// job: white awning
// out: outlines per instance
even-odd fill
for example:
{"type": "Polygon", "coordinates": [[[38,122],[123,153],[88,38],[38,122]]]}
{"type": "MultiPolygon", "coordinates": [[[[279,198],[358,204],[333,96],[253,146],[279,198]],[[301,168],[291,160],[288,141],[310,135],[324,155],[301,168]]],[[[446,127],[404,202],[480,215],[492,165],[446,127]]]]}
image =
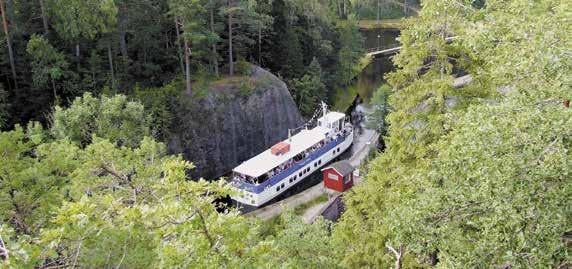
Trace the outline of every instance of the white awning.
{"type": "Polygon", "coordinates": [[[329,130],[328,128],[320,127],[316,127],[310,130],[303,130],[299,133],[293,136],[290,142],[288,139],[283,141],[290,144],[290,151],[279,156],[271,154],[271,149],[268,149],[260,154],[244,162],[240,165],[236,167],[233,171],[238,173],[256,178],[264,174],[283,163],[316,144],[325,138],[329,130]]]}

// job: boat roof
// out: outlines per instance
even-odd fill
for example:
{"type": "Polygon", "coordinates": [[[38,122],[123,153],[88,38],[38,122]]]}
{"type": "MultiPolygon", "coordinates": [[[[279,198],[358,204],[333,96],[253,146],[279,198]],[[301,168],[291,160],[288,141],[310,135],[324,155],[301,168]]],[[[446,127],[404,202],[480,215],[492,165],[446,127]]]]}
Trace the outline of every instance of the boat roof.
{"type": "Polygon", "coordinates": [[[260,176],[297,155],[324,139],[330,129],[328,128],[318,126],[309,130],[303,130],[297,134],[291,137],[291,141],[287,140],[282,141],[290,144],[290,151],[284,154],[278,155],[273,155],[270,148],[238,166],[232,171],[255,178],[260,176]]]}
{"type": "Polygon", "coordinates": [[[332,111],[328,113],[323,117],[319,118],[318,121],[324,121],[325,118],[327,121],[327,122],[331,123],[338,120],[343,119],[345,118],[345,114],[343,113],[332,111]]]}

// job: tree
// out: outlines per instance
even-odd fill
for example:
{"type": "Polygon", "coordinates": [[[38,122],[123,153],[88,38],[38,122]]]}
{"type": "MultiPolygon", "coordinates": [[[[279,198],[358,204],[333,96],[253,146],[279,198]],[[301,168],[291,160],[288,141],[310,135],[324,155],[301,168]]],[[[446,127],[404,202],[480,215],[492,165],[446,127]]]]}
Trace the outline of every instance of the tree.
{"type": "Polygon", "coordinates": [[[321,218],[317,219],[314,223],[310,225],[303,223],[302,218],[296,215],[292,212],[285,212],[280,216],[281,224],[279,229],[274,236],[270,236],[266,240],[275,242],[272,246],[271,251],[267,254],[268,260],[263,256],[258,259],[259,267],[288,268],[340,268],[339,264],[331,254],[334,251],[332,242],[329,236],[330,222],[321,218]]]}
{"type": "Polygon", "coordinates": [[[238,43],[246,46],[255,44],[255,42],[251,37],[253,32],[257,33],[260,41],[262,28],[263,29],[270,21],[268,17],[258,13],[256,10],[258,3],[252,0],[227,0],[227,5],[222,11],[223,14],[227,16],[228,59],[229,71],[230,76],[234,76],[234,63],[236,56],[235,47],[235,43],[238,43]],[[244,29],[242,33],[237,33],[237,29],[242,29],[244,29]],[[235,42],[237,40],[240,42],[235,42]]]}
{"type": "Polygon", "coordinates": [[[178,0],[169,1],[170,14],[175,17],[176,26],[181,28],[183,32],[180,38],[183,40],[183,45],[185,64],[186,91],[188,95],[192,95],[191,74],[191,63],[192,47],[196,45],[198,50],[200,42],[204,42],[208,35],[212,33],[203,19],[206,18],[206,14],[205,1],[201,0],[186,1],[178,0]]]}
{"type": "Polygon", "coordinates": [[[384,136],[387,134],[388,128],[386,120],[386,117],[390,111],[389,103],[389,96],[391,93],[391,89],[389,85],[385,84],[378,89],[374,92],[372,97],[370,103],[373,107],[373,111],[368,116],[368,123],[367,121],[368,128],[375,130],[382,136],[384,136]]]}
{"type": "Polygon", "coordinates": [[[16,88],[18,88],[16,73],[16,69],[15,65],[13,48],[12,47],[12,43],[9,28],[5,4],[4,5],[4,0],[0,0],[0,12],[2,13],[3,27],[7,46],[9,54],[9,58],[11,69],[13,79],[15,87],[16,88]]]}
{"type": "Polygon", "coordinates": [[[51,87],[53,91],[54,100],[57,100],[56,82],[62,78],[66,69],[67,69],[68,65],[64,55],[55,49],[43,36],[33,35],[28,43],[27,50],[28,54],[32,57],[32,65],[33,81],[35,86],[41,88],[46,87],[48,83],[51,83],[51,87]]]}
{"type": "Polygon", "coordinates": [[[337,66],[336,82],[338,86],[344,85],[348,85],[351,80],[354,79],[357,74],[360,70],[356,70],[357,65],[363,56],[363,36],[360,34],[357,22],[354,17],[350,17],[347,24],[338,25],[339,43],[339,49],[337,57],[337,66]]]}
{"type": "Polygon", "coordinates": [[[405,267],[437,266],[446,268],[465,267],[559,267],[567,263],[566,228],[571,224],[569,209],[563,202],[571,197],[569,176],[570,154],[569,125],[571,111],[562,102],[570,98],[570,87],[565,85],[570,68],[562,51],[547,44],[567,40],[566,29],[560,29],[567,4],[543,1],[529,5],[527,1],[489,2],[483,8],[474,8],[465,2],[425,1],[420,17],[401,34],[402,49],[394,59],[398,69],[387,77],[394,90],[388,101],[393,109],[387,118],[390,128],[386,138],[387,150],[370,165],[367,179],[345,198],[347,210],[333,232],[343,264],[348,267],[390,267],[398,261],[405,267]],[[461,89],[453,88],[453,64],[471,74],[473,82],[461,89]],[[548,36],[539,27],[556,30],[548,36]],[[389,245],[399,254],[383,251],[389,245]],[[452,42],[445,41],[448,36],[457,36],[452,42]],[[527,38],[518,38],[518,33],[527,33],[527,38]],[[395,250],[402,245],[403,252],[395,250]]]}
{"type": "Polygon", "coordinates": [[[290,83],[294,93],[299,109],[304,116],[311,116],[318,106],[319,102],[325,101],[326,89],[324,84],[321,79],[322,75],[321,68],[316,59],[314,59],[303,77],[299,79],[295,79],[290,83]]]}
{"type": "Polygon", "coordinates": [[[91,39],[95,38],[96,34],[102,32],[108,32],[112,30],[117,20],[117,8],[113,0],[96,0],[92,1],[70,0],[48,0],[48,12],[54,20],[54,27],[60,36],[67,40],[75,43],[76,55],[79,72],[79,66],[80,48],[79,43],[82,38],[91,39]]]}
{"type": "Polygon", "coordinates": [[[0,217],[3,223],[10,224],[14,230],[21,234],[32,236],[39,236],[40,229],[46,226],[50,217],[50,213],[58,207],[65,196],[65,192],[63,188],[67,181],[70,170],[77,166],[77,147],[67,141],[61,141],[61,143],[51,143],[46,140],[45,132],[38,123],[30,123],[26,132],[19,125],[12,131],[0,133],[0,144],[5,151],[1,158],[2,164],[2,171],[0,175],[1,184],[0,205],[1,209],[0,217]],[[27,155],[26,152],[34,152],[34,156],[27,155]]]}
{"type": "Polygon", "coordinates": [[[75,99],[70,107],[65,109],[56,105],[52,118],[52,124],[51,133],[58,139],[68,139],[83,147],[87,145],[92,141],[93,137],[98,137],[107,139],[113,143],[120,146],[137,147],[142,138],[149,135],[149,119],[144,112],[144,108],[141,104],[128,100],[126,96],[118,95],[111,97],[103,96],[100,98],[95,98],[90,93],[86,93],[82,96],[75,99]]]}

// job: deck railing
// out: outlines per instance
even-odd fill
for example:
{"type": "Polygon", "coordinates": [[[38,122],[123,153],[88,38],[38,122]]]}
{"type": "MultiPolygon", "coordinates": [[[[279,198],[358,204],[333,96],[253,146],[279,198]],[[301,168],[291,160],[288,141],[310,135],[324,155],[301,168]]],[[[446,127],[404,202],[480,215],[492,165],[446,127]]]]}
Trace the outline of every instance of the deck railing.
{"type": "Polygon", "coordinates": [[[311,153],[308,157],[296,163],[287,169],[265,181],[257,185],[244,182],[233,182],[238,188],[242,189],[258,194],[262,192],[267,188],[271,187],[280,182],[285,178],[291,175],[295,172],[302,168],[309,163],[315,160],[321,156],[325,153],[334,148],[343,142],[348,135],[352,135],[354,132],[350,132],[345,135],[341,135],[324,146],[311,153]]]}

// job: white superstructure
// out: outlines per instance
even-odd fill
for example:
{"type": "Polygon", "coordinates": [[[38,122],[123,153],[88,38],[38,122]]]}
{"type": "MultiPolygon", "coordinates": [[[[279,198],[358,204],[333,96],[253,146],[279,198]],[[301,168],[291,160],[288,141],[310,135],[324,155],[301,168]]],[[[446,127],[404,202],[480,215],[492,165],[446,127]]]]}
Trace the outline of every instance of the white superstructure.
{"type": "Polygon", "coordinates": [[[322,108],[323,113],[322,117],[318,119],[315,127],[310,129],[304,129],[297,134],[277,144],[281,150],[277,150],[273,147],[242,163],[234,169],[232,178],[233,186],[238,194],[231,198],[240,203],[257,207],[262,205],[296,184],[341,154],[350,147],[353,141],[353,126],[345,120],[345,114],[337,112],[328,112],[324,104],[322,108]]]}

